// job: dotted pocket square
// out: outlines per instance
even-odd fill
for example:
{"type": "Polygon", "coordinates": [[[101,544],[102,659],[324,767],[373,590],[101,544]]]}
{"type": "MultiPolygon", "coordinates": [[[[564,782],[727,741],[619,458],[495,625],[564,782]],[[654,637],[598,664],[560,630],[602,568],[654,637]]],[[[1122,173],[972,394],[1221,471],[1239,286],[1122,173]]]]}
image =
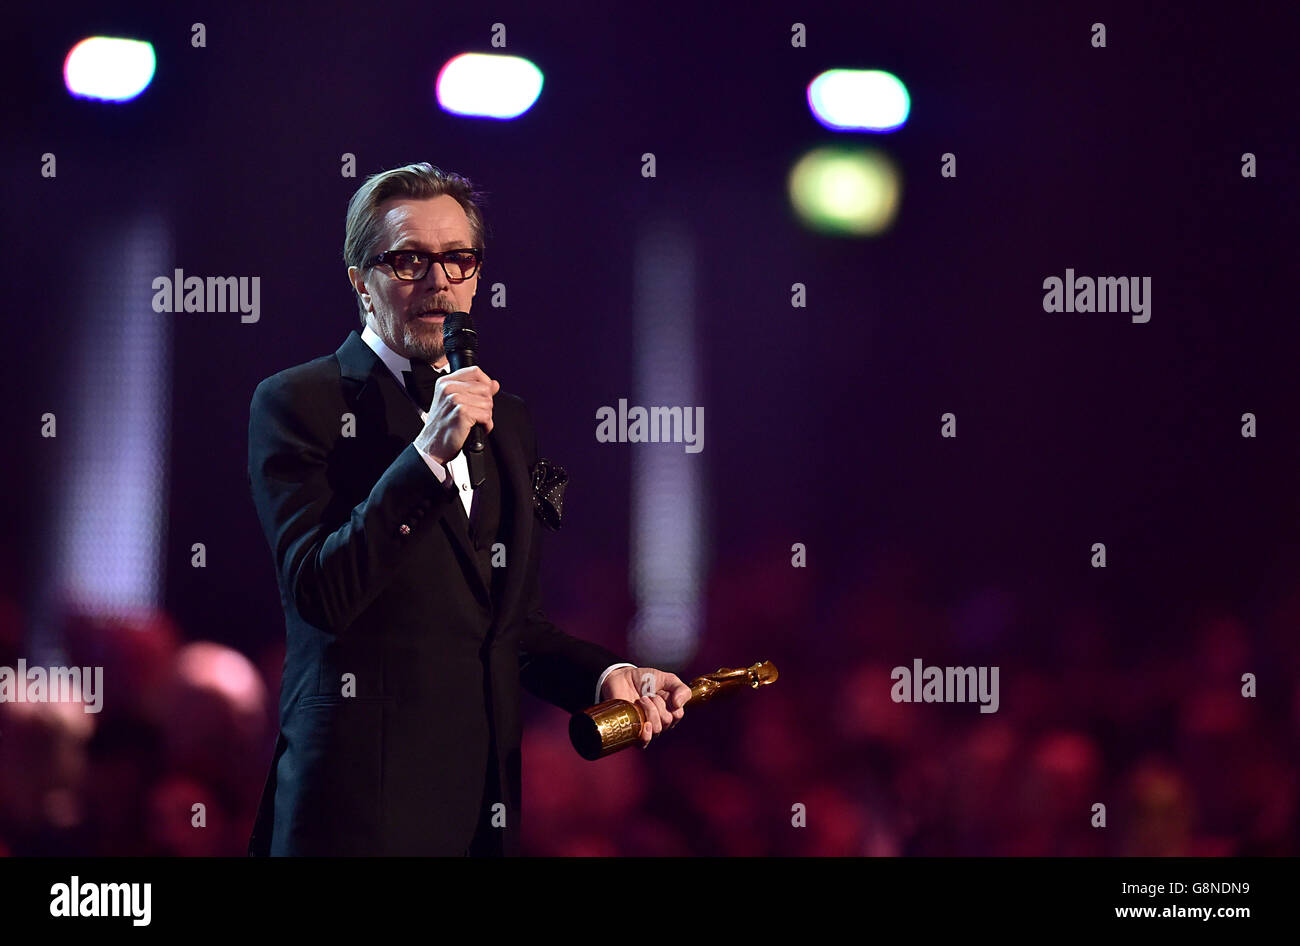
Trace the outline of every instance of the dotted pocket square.
{"type": "Polygon", "coordinates": [[[568,481],[567,473],[564,468],[545,459],[539,459],[532,470],[533,501],[536,514],[551,531],[559,531],[561,524],[564,492],[568,481]]]}

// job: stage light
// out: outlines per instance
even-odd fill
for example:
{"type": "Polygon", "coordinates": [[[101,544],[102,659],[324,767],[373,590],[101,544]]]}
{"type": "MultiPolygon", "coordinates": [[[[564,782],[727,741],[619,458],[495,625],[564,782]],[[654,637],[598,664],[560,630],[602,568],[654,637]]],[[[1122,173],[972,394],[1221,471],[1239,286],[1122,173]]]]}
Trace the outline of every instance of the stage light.
{"type": "Polygon", "coordinates": [[[151,613],[163,603],[170,437],[171,320],[152,311],[151,279],[171,269],[171,236],[165,219],[144,209],[136,217],[118,218],[86,240],[88,264],[78,278],[82,316],[75,326],[78,344],[64,380],[70,388],[67,417],[59,414],[60,437],[70,440],[68,457],[60,465],[54,528],[57,555],[53,569],[60,605],[80,615],[125,618],[151,613]]]}
{"type": "MultiPolygon", "coordinates": [[[[698,649],[704,621],[703,576],[707,569],[705,522],[707,518],[705,452],[691,454],[678,444],[636,444],[631,455],[631,581],[637,611],[629,630],[629,651],[646,666],[687,665],[698,649]]],[[[679,221],[662,221],[645,225],[634,249],[633,315],[636,386],[635,400],[655,411],[662,405],[702,405],[697,381],[701,373],[698,343],[696,248],[692,233],[679,221]]]]}
{"type": "Polygon", "coordinates": [[[811,151],[798,161],[792,169],[789,178],[789,192],[792,205],[803,222],[812,229],[825,232],[861,236],[880,234],[891,225],[896,214],[901,187],[901,178],[892,161],[884,154],[871,149],[818,148],[811,151]]]}
{"type": "Polygon", "coordinates": [[[904,83],[890,73],[878,70],[831,69],[817,76],[808,86],[807,97],[811,112],[824,127],[838,131],[893,132],[906,123],[910,110],[910,99],[904,83]]]}
{"type": "Polygon", "coordinates": [[[154,75],[156,62],[153,46],[145,41],[104,37],[90,37],[79,42],[69,51],[64,63],[64,80],[69,93],[75,97],[115,102],[126,102],[134,99],[148,87],[154,75]]]}
{"type": "Polygon", "coordinates": [[[516,118],[531,108],[539,96],[543,82],[542,73],[533,63],[521,57],[470,53],[456,56],[444,65],[436,81],[436,92],[439,104],[446,111],[461,115],[507,120],[516,118]]]}

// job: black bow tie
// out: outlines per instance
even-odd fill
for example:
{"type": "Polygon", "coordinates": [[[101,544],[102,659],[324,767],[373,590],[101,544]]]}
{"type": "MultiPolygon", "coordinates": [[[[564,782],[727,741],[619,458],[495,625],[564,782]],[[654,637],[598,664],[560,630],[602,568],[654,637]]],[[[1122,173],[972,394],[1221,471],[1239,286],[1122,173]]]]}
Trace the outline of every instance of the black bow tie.
{"type": "Polygon", "coordinates": [[[412,359],[410,363],[410,369],[402,372],[406,388],[421,410],[426,412],[430,409],[437,378],[441,375],[449,374],[449,370],[439,370],[419,360],[412,359]]]}

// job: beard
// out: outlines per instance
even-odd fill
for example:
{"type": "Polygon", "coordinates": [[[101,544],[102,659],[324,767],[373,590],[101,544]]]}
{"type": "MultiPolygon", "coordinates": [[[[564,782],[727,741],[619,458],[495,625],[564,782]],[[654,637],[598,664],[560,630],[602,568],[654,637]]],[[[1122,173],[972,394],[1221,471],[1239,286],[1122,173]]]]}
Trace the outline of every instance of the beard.
{"type": "Polygon", "coordinates": [[[419,359],[431,365],[442,359],[445,353],[441,324],[422,324],[412,321],[404,326],[403,341],[409,353],[409,357],[419,359]]]}
{"type": "MultiPolygon", "coordinates": [[[[419,322],[415,313],[406,315],[385,307],[377,306],[371,317],[376,331],[395,353],[411,359],[420,360],[432,365],[446,357],[442,333],[442,325],[430,322],[419,322]]],[[[447,301],[448,311],[453,311],[454,303],[447,301]]]]}

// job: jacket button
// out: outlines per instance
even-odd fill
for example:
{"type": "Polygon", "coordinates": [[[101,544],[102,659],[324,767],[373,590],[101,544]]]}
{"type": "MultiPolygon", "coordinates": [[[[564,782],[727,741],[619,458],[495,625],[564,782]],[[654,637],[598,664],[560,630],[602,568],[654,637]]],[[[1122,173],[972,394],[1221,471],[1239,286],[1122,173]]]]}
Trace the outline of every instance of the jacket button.
{"type": "Polygon", "coordinates": [[[400,525],[399,532],[402,536],[409,536],[411,532],[410,526],[404,523],[400,525]]]}

